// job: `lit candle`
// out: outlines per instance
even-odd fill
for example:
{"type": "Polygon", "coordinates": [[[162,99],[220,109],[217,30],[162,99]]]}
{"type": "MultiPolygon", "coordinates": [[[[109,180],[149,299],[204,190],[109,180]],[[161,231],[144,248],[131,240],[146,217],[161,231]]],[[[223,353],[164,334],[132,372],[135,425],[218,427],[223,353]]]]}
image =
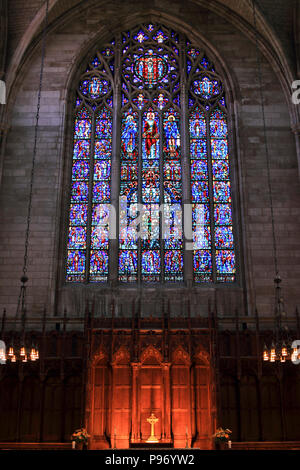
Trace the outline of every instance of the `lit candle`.
{"type": "Polygon", "coordinates": [[[76,444],[75,441],[72,441],[72,449],[75,449],[76,444]]]}

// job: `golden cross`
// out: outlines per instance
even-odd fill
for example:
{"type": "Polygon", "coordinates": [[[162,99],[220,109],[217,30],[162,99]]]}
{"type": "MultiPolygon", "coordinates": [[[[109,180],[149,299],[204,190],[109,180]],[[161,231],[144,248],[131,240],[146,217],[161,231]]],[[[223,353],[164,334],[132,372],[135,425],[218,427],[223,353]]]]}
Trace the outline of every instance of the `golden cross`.
{"type": "Polygon", "coordinates": [[[152,412],[149,418],[147,418],[147,422],[151,425],[151,431],[150,436],[147,440],[146,442],[151,443],[157,443],[158,441],[154,433],[154,428],[155,424],[160,420],[157,418],[156,418],[155,414],[152,412]]]}

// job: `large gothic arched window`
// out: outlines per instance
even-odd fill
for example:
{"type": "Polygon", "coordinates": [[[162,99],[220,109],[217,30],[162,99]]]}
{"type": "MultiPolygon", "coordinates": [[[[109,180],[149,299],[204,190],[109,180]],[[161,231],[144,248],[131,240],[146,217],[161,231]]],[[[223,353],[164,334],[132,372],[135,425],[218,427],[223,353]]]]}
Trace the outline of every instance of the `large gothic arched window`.
{"type": "Polygon", "coordinates": [[[104,283],[113,277],[123,283],[175,283],[193,277],[195,283],[235,282],[236,272],[229,169],[227,118],[224,91],[220,77],[208,57],[184,36],[162,26],[147,24],[121,34],[95,54],[81,78],[76,96],[72,175],[68,232],[66,278],[67,282],[93,282],[104,283]],[[118,243],[111,242],[117,237],[118,243]]]}

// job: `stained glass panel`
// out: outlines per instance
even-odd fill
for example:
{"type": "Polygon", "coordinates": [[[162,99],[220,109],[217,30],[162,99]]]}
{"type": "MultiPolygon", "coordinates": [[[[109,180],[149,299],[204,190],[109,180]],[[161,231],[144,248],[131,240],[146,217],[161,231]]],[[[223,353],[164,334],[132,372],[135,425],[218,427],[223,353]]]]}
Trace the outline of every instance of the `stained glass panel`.
{"type": "Polygon", "coordinates": [[[212,151],[212,168],[213,190],[214,216],[215,227],[214,230],[214,243],[216,251],[216,282],[233,282],[235,279],[235,274],[236,270],[235,265],[234,240],[234,236],[232,224],[231,199],[231,191],[229,161],[228,151],[227,130],[227,123],[225,114],[217,107],[213,112],[210,118],[211,147],[212,151]]]}
{"type": "Polygon", "coordinates": [[[86,257],[87,217],[87,207],[89,191],[90,143],[92,124],[91,115],[87,109],[83,107],[77,111],[75,120],[73,154],[73,161],[71,177],[71,200],[69,217],[68,240],[67,264],[66,281],[84,281],[86,269],[85,265],[86,257]]]}
{"type": "Polygon", "coordinates": [[[134,228],[129,225],[134,223],[135,203],[138,203],[138,141],[139,137],[138,130],[138,114],[131,109],[123,113],[121,128],[121,166],[120,170],[121,176],[120,191],[120,195],[127,198],[122,209],[120,216],[126,218],[125,227],[120,229],[119,238],[119,280],[123,282],[133,282],[137,281],[137,271],[138,245],[136,241],[136,232],[134,228]]]}
{"type": "Polygon", "coordinates": [[[181,165],[189,151],[190,163],[190,200],[192,204],[192,233],[188,238],[193,251],[193,270],[195,283],[234,282],[236,277],[235,238],[233,224],[226,102],[222,84],[213,64],[201,50],[188,41],[181,42],[177,33],[161,25],[144,24],[121,34],[121,44],[114,40],[102,46],[89,62],[79,82],[74,106],[75,112],[70,194],[70,208],[67,241],[66,281],[71,282],[108,282],[110,257],[118,256],[118,274],[120,282],[183,282],[184,261],[183,222],[182,206],[183,200],[183,178],[187,169],[181,165]],[[123,198],[119,213],[124,223],[119,224],[119,255],[111,252],[109,227],[110,201],[116,200],[115,185],[111,189],[111,177],[117,174],[117,167],[112,165],[112,148],[120,163],[120,180],[119,195],[123,198]],[[120,78],[114,76],[116,70],[120,71],[121,87],[120,94],[113,107],[113,81],[120,78]],[[186,81],[182,82],[182,54],[186,54],[186,81]],[[187,101],[188,109],[182,110],[182,103],[187,101]],[[188,123],[182,120],[188,110],[188,123]],[[190,141],[181,140],[187,134],[190,141]],[[120,118],[120,129],[116,128],[120,118]],[[158,209],[164,202],[164,208],[158,209]]]}
{"type": "Polygon", "coordinates": [[[90,253],[90,267],[89,274],[91,282],[106,282],[108,278],[108,260],[109,238],[109,215],[110,189],[110,181],[112,133],[112,113],[108,108],[104,107],[97,112],[95,122],[95,157],[93,169],[93,178],[92,201],[93,205],[92,216],[91,248],[90,253]],[[102,248],[101,250],[95,248],[102,248]]]}

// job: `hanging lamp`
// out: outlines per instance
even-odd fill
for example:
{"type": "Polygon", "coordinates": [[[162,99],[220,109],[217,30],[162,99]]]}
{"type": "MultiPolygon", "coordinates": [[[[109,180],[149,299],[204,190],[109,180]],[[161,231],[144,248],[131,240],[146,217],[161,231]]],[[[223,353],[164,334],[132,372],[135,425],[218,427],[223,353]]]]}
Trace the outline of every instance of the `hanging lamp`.
{"type": "Polygon", "coordinates": [[[253,17],[253,21],[255,33],[255,38],[257,62],[257,76],[259,87],[262,114],[263,126],[264,143],[267,171],[267,184],[271,215],[272,236],[274,259],[275,276],[274,281],[275,296],[274,315],[275,319],[273,336],[270,347],[264,344],[262,357],[264,362],[268,362],[273,363],[277,362],[284,363],[288,360],[292,360],[299,356],[297,348],[292,348],[292,344],[287,325],[283,325],[283,321],[286,316],[284,305],[284,301],[280,285],[282,281],[280,276],[278,267],[277,246],[275,230],[274,210],[270,171],[270,159],[267,136],[265,110],[263,93],[262,72],[261,58],[258,43],[258,32],[256,14],[256,1],[252,0],[253,17]]]}
{"type": "Polygon", "coordinates": [[[15,347],[13,341],[9,346],[6,356],[6,361],[13,363],[19,361],[23,363],[35,361],[39,358],[39,351],[37,345],[32,344],[30,349],[26,345],[26,341],[25,328],[27,311],[26,306],[26,291],[28,279],[27,275],[28,257],[28,251],[30,230],[32,206],[33,188],[37,148],[37,139],[38,135],[40,111],[41,97],[44,70],[46,35],[48,23],[49,4],[49,0],[46,0],[45,5],[45,16],[42,37],[42,47],[41,62],[38,93],[37,108],[35,120],[34,139],[33,155],[32,159],[30,181],[29,200],[27,214],[27,221],[25,239],[23,269],[23,273],[21,277],[21,284],[16,313],[16,320],[21,312],[22,329],[19,347],[15,347]]]}

